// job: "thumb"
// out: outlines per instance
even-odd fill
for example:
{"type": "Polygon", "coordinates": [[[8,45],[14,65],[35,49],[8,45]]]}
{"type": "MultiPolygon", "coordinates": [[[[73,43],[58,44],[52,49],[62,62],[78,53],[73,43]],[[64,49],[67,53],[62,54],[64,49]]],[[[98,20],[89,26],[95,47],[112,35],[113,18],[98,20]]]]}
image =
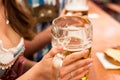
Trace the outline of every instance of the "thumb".
{"type": "Polygon", "coordinates": [[[54,57],[57,53],[61,52],[63,49],[61,46],[56,46],[58,47],[52,47],[51,49],[46,56],[48,58],[54,57]]]}

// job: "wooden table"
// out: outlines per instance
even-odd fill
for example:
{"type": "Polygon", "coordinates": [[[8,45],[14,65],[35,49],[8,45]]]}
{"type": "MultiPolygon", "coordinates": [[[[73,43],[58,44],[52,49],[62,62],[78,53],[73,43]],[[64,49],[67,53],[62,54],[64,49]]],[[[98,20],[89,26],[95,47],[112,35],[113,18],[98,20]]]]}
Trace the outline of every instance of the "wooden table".
{"type": "Polygon", "coordinates": [[[92,52],[93,64],[90,70],[89,80],[120,80],[120,70],[109,70],[105,69],[96,56],[96,52],[101,52],[105,50],[107,48],[112,47],[116,45],[120,45],[120,23],[115,20],[109,15],[99,8],[98,7],[98,6],[93,3],[89,1],[89,5],[90,9],[89,10],[89,14],[97,14],[99,15],[95,18],[91,18],[90,20],[92,21],[93,27],[93,45],[92,52]]]}

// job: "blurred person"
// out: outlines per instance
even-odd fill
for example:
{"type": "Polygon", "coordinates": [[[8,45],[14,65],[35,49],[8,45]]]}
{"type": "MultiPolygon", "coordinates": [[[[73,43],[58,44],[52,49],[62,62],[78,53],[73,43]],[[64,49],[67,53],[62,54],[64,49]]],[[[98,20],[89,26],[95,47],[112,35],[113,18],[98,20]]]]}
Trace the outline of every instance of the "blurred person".
{"type": "MultiPolygon", "coordinates": [[[[21,6],[23,10],[31,15],[35,18],[36,22],[34,28],[36,33],[37,33],[42,36],[46,36],[42,39],[40,40],[44,40],[39,42],[43,42],[38,46],[40,47],[36,47],[34,51],[30,49],[29,53],[28,51],[26,52],[25,50],[26,55],[25,53],[25,57],[26,57],[31,60],[37,61],[37,62],[41,60],[44,55],[50,50],[51,46],[50,39],[51,41],[50,37],[51,36],[47,34],[50,33],[51,28],[50,26],[52,22],[52,20],[58,16],[59,16],[59,8],[60,6],[60,11],[64,6],[64,0],[16,0],[20,6],[21,6]],[[47,14],[47,13],[50,9],[52,12],[53,13],[47,14]],[[44,14],[44,16],[39,16],[40,14],[44,14]],[[40,33],[42,34],[39,34],[40,33]]],[[[28,41],[26,41],[24,42],[28,43],[28,41]]],[[[30,47],[29,45],[28,47],[30,47]]]]}
{"type": "MultiPolygon", "coordinates": [[[[25,0],[27,1],[21,0],[16,0],[20,2],[18,3],[23,3],[21,4],[24,10],[27,11],[24,9],[24,5],[25,6],[29,9],[32,16],[36,19],[36,23],[34,29],[36,33],[38,33],[42,32],[51,25],[53,19],[57,17],[59,13],[59,5],[58,0],[25,0]]],[[[41,48],[35,52],[33,54],[33,52],[29,55],[25,55],[27,58],[35,61],[40,61],[45,54],[50,50],[51,46],[50,40],[49,42],[48,42],[41,48]]]]}
{"type": "MultiPolygon", "coordinates": [[[[33,52],[42,47],[42,45],[43,45],[50,41],[50,37],[48,34],[49,32],[50,34],[50,28],[46,29],[46,30],[39,34],[35,35],[33,31],[33,27],[34,21],[30,15],[25,13],[24,12],[21,8],[17,5],[16,0],[0,0],[0,28],[1,26],[0,33],[0,80],[24,80],[56,80],[56,76],[57,70],[54,66],[53,63],[53,59],[55,55],[56,54],[61,51],[62,51],[62,47],[52,48],[43,58],[40,62],[33,62],[26,59],[23,55],[26,53],[33,52]],[[44,37],[49,38],[47,39],[43,39],[44,37]],[[46,33],[44,32],[47,32],[47,34],[46,33]],[[44,34],[45,34],[47,35],[43,35],[44,34]],[[24,42],[25,40],[25,44],[24,42]]],[[[61,67],[60,68],[60,80],[77,80],[81,78],[86,73],[92,62],[92,60],[90,59],[86,59],[80,60],[86,53],[87,55],[87,51],[82,51],[84,52],[77,52],[73,54],[67,56],[63,61],[63,63],[61,67]]]]}
{"type": "MultiPolygon", "coordinates": [[[[31,12],[33,16],[34,17],[35,17],[37,21],[37,23],[35,27],[35,31],[38,33],[42,31],[47,30],[45,29],[49,27],[49,25],[51,25],[53,19],[59,16],[60,12],[64,6],[64,0],[27,0],[28,2],[27,6],[28,5],[31,6],[32,10],[31,8],[31,12]]],[[[49,51],[51,47],[51,43],[50,42],[46,44],[45,44],[43,48],[38,50],[38,51],[33,54],[33,60],[38,62],[39,61],[40,61],[45,54],[49,51]]]]}

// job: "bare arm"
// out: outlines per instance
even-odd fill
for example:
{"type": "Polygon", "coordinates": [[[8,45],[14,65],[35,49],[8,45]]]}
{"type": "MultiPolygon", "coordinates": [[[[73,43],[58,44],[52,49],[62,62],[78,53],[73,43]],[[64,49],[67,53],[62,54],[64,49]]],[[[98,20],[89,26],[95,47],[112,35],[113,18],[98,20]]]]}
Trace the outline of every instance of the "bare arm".
{"type": "MultiPolygon", "coordinates": [[[[25,40],[25,44],[26,48],[25,53],[25,57],[30,58],[32,58],[34,53],[41,49],[46,45],[49,43],[50,43],[51,39],[50,33],[51,31],[51,26],[49,26],[49,27],[41,32],[38,33],[32,41],[25,40]]],[[[65,14],[65,9],[63,9],[63,10],[60,15],[60,16],[64,16],[65,14]]]]}
{"type": "Polygon", "coordinates": [[[54,55],[62,50],[61,46],[60,48],[53,48],[48,52],[49,53],[45,55],[41,61],[37,63],[29,70],[17,79],[15,80],[57,80],[55,79],[56,77],[56,70],[53,65],[53,61],[52,61],[54,56],[56,56],[54,55]]]}
{"type": "Polygon", "coordinates": [[[19,58],[18,62],[22,62],[25,63],[24,66],[24,72],[28,71],[28,70],[34,66],[37,62],[26,59],[24,56],[19,56],[18,60],[19,58]]]}
{"type": "Polygon", "coordinates": [[[41,32],[38,33],[32,41],[25,40],[25,49],[26,47],[25,52],[25,57],[30,57],[36,52],[41,49],[46,45],[49,43],[50,43],[51,39],[50,33],[51,31],[51,26],[41,32]]]}

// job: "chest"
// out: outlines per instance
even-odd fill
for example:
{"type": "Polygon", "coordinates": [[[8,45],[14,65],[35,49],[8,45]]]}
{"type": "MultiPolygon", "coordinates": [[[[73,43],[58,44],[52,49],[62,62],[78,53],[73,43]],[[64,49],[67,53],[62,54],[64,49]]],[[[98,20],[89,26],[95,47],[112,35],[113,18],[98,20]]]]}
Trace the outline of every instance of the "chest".
{"type": "Polygon", "coordinates": [[[0,40],[0,69],[5,70],[3,69],[7,69],[13,65],[19,55],[23,52],[25,48],[24,47],[24,41],[22,37],[20,40],[20,41],[17,46],[7,49],[3,47],[2,40],[0,40]]]}

